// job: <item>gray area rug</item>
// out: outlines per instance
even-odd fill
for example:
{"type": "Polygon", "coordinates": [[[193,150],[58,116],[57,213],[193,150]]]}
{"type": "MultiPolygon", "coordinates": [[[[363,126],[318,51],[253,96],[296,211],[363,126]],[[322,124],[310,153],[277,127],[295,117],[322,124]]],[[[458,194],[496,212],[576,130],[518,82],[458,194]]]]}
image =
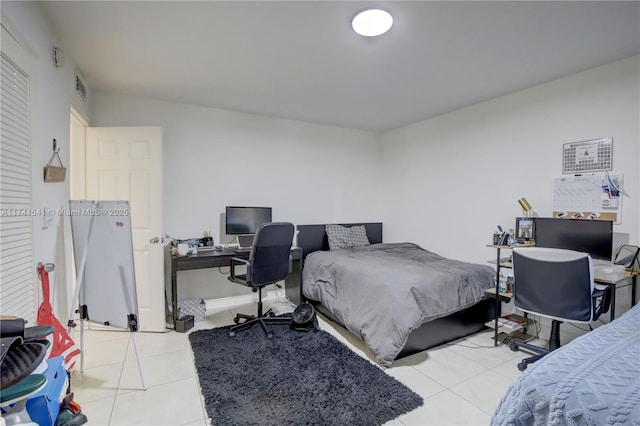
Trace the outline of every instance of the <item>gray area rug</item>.
{"type": "Polygon", "coordinates": [[[238,333],[232,338],[228,337],[227,327],[192,332],[189,336],[193,351],[198,375],[208,414],[214,425],[380,425],[422,405],[423,399],[404,385],[352,351],[327,332],[296,332],[283,325],[272,325],[273,339],[267,339],[259,325],[238,333]]]}

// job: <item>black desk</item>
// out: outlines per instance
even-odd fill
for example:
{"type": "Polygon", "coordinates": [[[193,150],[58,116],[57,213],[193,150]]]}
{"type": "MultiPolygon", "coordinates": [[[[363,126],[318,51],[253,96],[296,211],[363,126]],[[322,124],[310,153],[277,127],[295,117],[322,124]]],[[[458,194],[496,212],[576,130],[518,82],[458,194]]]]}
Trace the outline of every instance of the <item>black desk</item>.
{"type": "MultiPolygon", "coordinates": [[[[249,259],[249,252],[237,253],[231,249],[221,250],[200,249],[196,255],[190,256],[170,255],[170,248],[167,249],[165,259],[165,267],[170,265],[170,271],[171,282],[172,304],[172,315],[171,322],[175,326],[176,314],[178,311],[178,287],[177,272],[186,270],[201,269],[229,266],[233,257],[245,259],[249,259]]],[[[287,296],[291,302],[297,305],[301,302],[301,294],[302,248],[294,247],[291,251],[293,261],[292,272],[289,277],[285,280],[285,291],[287,296]]],[[[169,274],[165,273],[167,279],[169,274]]]]}

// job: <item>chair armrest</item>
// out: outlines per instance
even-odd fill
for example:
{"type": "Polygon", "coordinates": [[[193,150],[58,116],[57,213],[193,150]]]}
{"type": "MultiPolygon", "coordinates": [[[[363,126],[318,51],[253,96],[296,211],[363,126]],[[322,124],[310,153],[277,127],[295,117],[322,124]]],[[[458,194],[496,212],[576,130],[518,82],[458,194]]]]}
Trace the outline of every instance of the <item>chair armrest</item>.
{"type": "Polygon", "coordinates": [[[235,257],[233,257],[232,259],[231,257],[230,268],[230,278],[235,281],[240,281],[237,277],[235,271],[235,266],[244,265],[247,267],[247,272],[246,277],[250,276],[249,270],[251,266],[251,264],[248,260],[235,257]]]}
{"type": "Polygon", "coordinates": [[[594,290],[592,293],[592,298],[595,299],[599,298],[604,295],[608,292],[608,288],[594,288],[594,290]]]}
{"type": "Polygon", "coordinates": [[[232,257],[231,260],[231,265],[238,264],[242,264],[249,265],[250,263],[250,261],[249,260],[236,257],[232,257]]]}
{"type": "Polygon", "coordinates": [[[592,319],[594,320],[598,319],[601,314],[608,312],[611,299],[611,291],[615,291],[615,289],[608,285],[605,289],[595,288],[591,295],[592,299],[592,319]]]}

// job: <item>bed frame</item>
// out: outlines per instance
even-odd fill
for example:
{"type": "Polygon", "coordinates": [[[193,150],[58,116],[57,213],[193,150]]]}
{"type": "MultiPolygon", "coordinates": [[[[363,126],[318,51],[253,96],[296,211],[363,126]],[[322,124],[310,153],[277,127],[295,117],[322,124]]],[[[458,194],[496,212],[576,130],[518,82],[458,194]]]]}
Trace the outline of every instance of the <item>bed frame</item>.
{"type": "MultiPolygon", "coordinates": [[[[484,299],[472,306],[445,317],[430,321],[424,323],[410,334],[404,347],[396,358],[397,359],[458,339],[477,332],[485,328],[484,324],[495,317],[495,301],[491,299],[484,299]]],[[[298,233],[297,240],[297,246],[303,250],[303,260],[310,253],[320,250],[329,250],[328,241],[324,224],[297,226],[298,233]]],[[[369,241],[373,244],[382,243],[382,223],[361,223],[339,224],[348,227],[364,224],[369,241]]],[[[320,313],[343,327],[345,326],[339,321],[318,302],[304,298],[305,300],[313,304],[320,313]]]]}

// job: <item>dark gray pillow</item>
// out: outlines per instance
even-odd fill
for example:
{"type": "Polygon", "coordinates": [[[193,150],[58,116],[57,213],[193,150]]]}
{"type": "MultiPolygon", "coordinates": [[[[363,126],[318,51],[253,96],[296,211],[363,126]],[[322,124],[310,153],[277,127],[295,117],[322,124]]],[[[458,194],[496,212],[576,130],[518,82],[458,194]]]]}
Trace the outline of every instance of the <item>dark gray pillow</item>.
{"type": "Polygon", "coordinates": [[[364,225],[348,227],[330,224],[325,226],[325,230],[327,235],[330,250],[333,250],[343,248],[350,248],[370,245],[364,225]]]}

